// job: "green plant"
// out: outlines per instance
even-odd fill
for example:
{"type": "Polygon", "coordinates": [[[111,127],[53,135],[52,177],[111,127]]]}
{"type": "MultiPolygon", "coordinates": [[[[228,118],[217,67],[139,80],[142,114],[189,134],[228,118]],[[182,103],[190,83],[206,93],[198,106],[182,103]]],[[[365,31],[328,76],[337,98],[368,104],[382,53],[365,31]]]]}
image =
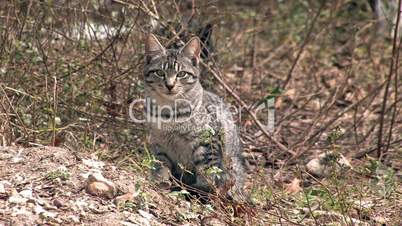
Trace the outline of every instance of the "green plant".
{"type": "Polygon", "coordinates": [[[141,166],[145,167],[147,169],[153,170],[157,169],[155,167],[156,162],[158,161],[152,153],[150,153],[150,152],[145,144],[144,143],[145,156],[143,158],[141,162],[141,166]]]}
{"type": "Polygon", "coordinates": [[[57,171],[53,171],[46,174],[45,178],[48,180],[54,180],[58,178],[60,178],[60,179],[65,181],[69,179],[70,177],[70,173],[66,170],[55,170],[57,171]]]}

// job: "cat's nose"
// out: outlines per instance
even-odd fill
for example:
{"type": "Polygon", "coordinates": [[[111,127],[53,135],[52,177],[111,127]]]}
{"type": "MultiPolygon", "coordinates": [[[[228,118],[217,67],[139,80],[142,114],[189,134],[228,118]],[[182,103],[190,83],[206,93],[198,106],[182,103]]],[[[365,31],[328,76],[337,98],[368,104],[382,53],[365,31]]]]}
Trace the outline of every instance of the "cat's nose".
{"type": "Polygon", "coordinates": [[[174,84],[166,84],[167,89],[170,91],[174,88],[174,84]]]}

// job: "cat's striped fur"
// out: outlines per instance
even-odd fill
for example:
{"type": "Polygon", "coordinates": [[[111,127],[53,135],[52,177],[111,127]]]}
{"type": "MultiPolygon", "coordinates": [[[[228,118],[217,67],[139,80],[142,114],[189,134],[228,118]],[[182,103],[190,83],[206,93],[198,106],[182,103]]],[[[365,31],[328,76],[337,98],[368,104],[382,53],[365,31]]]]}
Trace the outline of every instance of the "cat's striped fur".
{"type": "Polygon", "coordinates": [[[235,123],[227,105],[216,95],[203,89],[199,81],[200,72],[199,65],[201,46],[199,38],[192,38],[185,46],[178,49],[165,49],[153,34],[146,37],[145,46],[146,63],[144,68],[145,94],[148,101],[147,112],[152,115],[153,120],[150,124],[150,148],[159,161],[153,175],[162,182],[168,182],[170,174],[185,184],[207,192],[212,191],[216,188],[230,188],[231,193],[240,193],[243,183],[244,172],[240,141],[235,123]]]}

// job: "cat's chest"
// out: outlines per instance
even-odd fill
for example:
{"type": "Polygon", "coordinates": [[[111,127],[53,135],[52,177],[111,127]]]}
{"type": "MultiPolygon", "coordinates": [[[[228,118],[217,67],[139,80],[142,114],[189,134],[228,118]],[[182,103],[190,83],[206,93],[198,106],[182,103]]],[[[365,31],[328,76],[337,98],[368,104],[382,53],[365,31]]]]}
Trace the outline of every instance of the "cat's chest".
{"type": "Polygon", "coordinates": [[[162,147],[161,151],[168,155],[173,162],[180,163],[187,167],[190,167],[192,162],[192,154],[194,149],[198,147],[202,138],[202,133],[209,128],[209,124],[205,122],[201,124],[186,123],[178,125],[179,124],[171,125],[166,125],[160,129],[154,128],[151,131],[150,138],[152,143],[155,143],[162,147]]]}
{"type": "Polygon", "coordinates": [[[160,151],[167,155],[174,163],[179,163],[186,167],[190,167],[192,162],[192,153],[194,148],[197,144],[197,139],[196,135],[192,133],[185,134],[162,132],[164,131],[157,131],[155,130],[151,132],[151,142],[157,144],[162,148],[160,151]]]}
{"type": "Polygon", "coordinates": [[[198,142],[201,131],[204,130],[204,127],[208,127],[207,123],[202,125],[185,123],[181,124],[164,124],[159,128],[151,128],[151,141],[160,144],[165,147],[165,149],[171,150],[176,153],[179,152],[190,153],[193,148],[198,142]]]}

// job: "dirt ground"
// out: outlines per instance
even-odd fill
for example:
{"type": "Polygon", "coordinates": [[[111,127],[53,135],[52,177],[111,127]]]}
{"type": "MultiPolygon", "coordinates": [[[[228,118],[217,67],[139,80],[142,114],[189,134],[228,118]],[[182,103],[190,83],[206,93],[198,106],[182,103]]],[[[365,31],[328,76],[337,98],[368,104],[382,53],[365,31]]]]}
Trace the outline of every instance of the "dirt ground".
{"type": "MultiPolygon", "coordinates": [[[[117,168],[110,164],[94,160],[88,155],[83,154],[77,155],[71,151],[59,148],[43,147],[39,148],[0,148],[0,207],[0,225],[130,225],[163,225],[153,214],[158,214],[147,208],[129,211],[117,205],[115,198],[109,199],[94,196],[85,192],[85,184],[86,178],[91,172],[100,171],[103,175],[114,183],[117,189],[117,195],[132,194],[132,198],[139,198],[141,192],[136,190],[136,186],[145,186],[147,182],[140,176],[117,168]]],[[[160,194],[148,191],[147,194],[156,204],[160,194]]]]}
{"type": "MultiPolygon", "coordinates": [[[[0,154],[0,225],[152,225],[272,225],[276,224],[287,225],[311,225],[331,223],[333,225],[342,225],[352,222],[356,225],[383,225],[387,222],[396,222],[388,225],[397,225],[401,213],[400,198],[392,201],[369,199],[363,197],[352,207],[348,207],[348,214],[352,216],[349,220],[343,220],[343,214],[327,211],[317,211],[316,216],[312,218],[307,217],[309,210],[305,208],[295,209],[288,208],[297,204],[297,193],[302,193],[299,180],[283,183],[278,180],[270,180],[268,176],[263,176],[255,171],[250,173],[248,187],[252,186],[263,177],[270,186],[277,189],[276,194],[265,200],[257,196],[264,195],[261,191],[248,189],[254,201],[255,205],[245,204],[232,204],[219,200],[212,200],[208,203],[201,203],[194,199],[185,198],[186,193],[182,191],[167,191],[155,188],[153,184],[146,180],[146,173],[130,171],[117,167],[112,163],[99,161],[95,156],[88,153],[78,153],[70,150],[54,147],[20,148],[13,147],[1,147],[0,154]],[[88,176],[101,174],[108,183],[112,183],[113,189],[110,194],[88,192],[88,176]],[[392,205],[394,209],[390,211],[384,211],[383,207],[392,205]],[[280,196],[280,190],[284,190],[289,196],[280,196]],[[305,219],[297,219],[304,211],[305,219]],[[365,217],[366,221],[356,219],[365,217]],[[288,216],[280,216],[281,212],[288,216]]],[[[310,186],[315,182],[310,179],[305,179],[301,186],[310,186]]],[[[280,177],[290,179],[298,172],[293,171],[280,177]]],[[[265,185],[259,184],[260,189],[265,185]]],[[[401,191],[400,185],[396,190],[401,191]]],[[[322,180],[321,184],[328,183],[322,180]]],[[[267,170],[265,174],[271,174],[267,170]]]]}

